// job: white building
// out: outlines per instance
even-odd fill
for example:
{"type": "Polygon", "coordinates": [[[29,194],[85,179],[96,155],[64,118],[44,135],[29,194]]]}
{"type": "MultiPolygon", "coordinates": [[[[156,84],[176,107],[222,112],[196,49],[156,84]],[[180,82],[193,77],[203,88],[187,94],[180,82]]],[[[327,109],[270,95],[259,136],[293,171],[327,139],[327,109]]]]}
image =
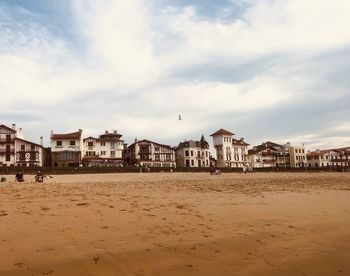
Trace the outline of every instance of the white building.
{"type": "Polygon", "coordinates": [[[203,134],[201,138],[198,142],[193,140],[181,142],[176,149],[176,163],[178,167],[208,167],[210,166],[209,143],[205,139],[203,134]]]}
{"type": "Polygon", "coordinates": [[[17,129],[14,123],[11,128],[1,124],[0,127],[0,166],[43,166],[43,154],[42,137],[41,140],[41,145],[28,141],[24,139],[23,133],[21,128],[17,129]]]}
{"type": "Polygon", "coordinates": [[[118,134],[116,130],[110,133],[107,129],[104,134],[100,135],[99,138],[90,137],[83,139],[83,164],[86,166],[100,166],[121,165],[123,162],[123,152],[126,145],[123,140],[119,139],[123,136],[118,134]]]}
{"type": "Polygon", "coordinates": [[[249,159],[253,168],[280,168],[278,167],[289,168],[290,166],[290,159],[289,149],[285,145],[281,145],[270,141],[268,141],[256,146],[249,150],[248,149],[249,159]]]}
{"type": "Polygon", "coordinates": [[[51,162],[53,167],[77,167],[81,164],[81,160],[83,148],[82,131],[80,128],[77,132],[68,133],[64,134],[55,134],[51,130],[51,162]]]}
{"type": "Polygon", "coordinates": [[[249,144],[245,142],[243,138],[238,140],[233,138],[234,134],[224,129],[221,129],[210,135],[213,137],[213,141],[214,147],[216,151],[217,163],[217,167],[238,167],[249,166],[248,152],[248,148],[247,148],[249,144]]]}
{"type": "Polygon", "coordinates": [[[143,139],[145,140],[136,141],[128,147],[125,153],[125,161],[131,165],[135,165],[151,167],[162,167],[167,168],[176,167],[175,156],[175,150],[171,146],[157,143],[149,140],[143,139]]]}
{"type": "Polygon", "coordinates": [[[311,152],[307,153],[307,163],[308,167],[316,167],[314,168],[323,167],[349,167],[350,165],[350,147],[346,147],[348,148],[329,149],[325,150],[318,150],[311,152]]]}

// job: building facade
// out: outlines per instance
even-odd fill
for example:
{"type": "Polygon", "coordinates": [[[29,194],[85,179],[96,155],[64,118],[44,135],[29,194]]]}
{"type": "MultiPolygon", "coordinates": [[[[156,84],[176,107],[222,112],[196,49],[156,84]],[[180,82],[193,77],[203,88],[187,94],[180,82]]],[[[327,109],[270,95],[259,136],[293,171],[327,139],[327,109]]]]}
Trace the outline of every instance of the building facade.
{"type": "MultiPolygon", "coordinates": [[[[25,140],[21,128],[17,129],[14,123],[11,128],[2,124],[0,126],[0,166],[43,166],[43,146],[39,144],[25,140]]],[[[42,137],[41,142],[42,144],[42,137]]]]}
{"type": "Polygon", "coordinates": [[[305,149],[303,145],[301,146],[292,146],[289,142],[288,144],[287,142],[286,147],[288,150],[290,157],[290,164],[292,168],[299,168],[306,167],[307,165],[307,158],[305,149]]]}
{"type": "Polygon", "coordinates": [[[176,163],[177,167],[209,167],[210,165],[209,143],[205,139],[203,134],[201,139],[197,141],[192,140],[188,141],[181,142],[176,149],[176,163]]]}
{"type": "Polygon", "coordinates": [[[126,145],[123,140],[121,140],[122,135],[117,133],[117,131],[110,132],[106,130],[104,134],[100,135],[98,138],[90,137],[83,139],[83,159],[82,161],[84,166],[121,166],[123,162],[123,152],[126,145]]]}
{"type": "Polygon", "coordinates": [[[171,146],[167,145],[160,144],[149,140],[143,139],[145,140],[136,141],[126,148],[128,149],[125,152],[125,160],[128,164],[149,167],[160,167],[169,168],[176,167],[175,156],[175,150],[171,146]]]}
{"type": "Polygon", "coordinates": [[[77,167],[81,165],[82,157],[83,146],[82,135],[82,130],[80,129],[76,132],[69,133],[63,134],[56,134],[51,131],[51,163],[53,167],[77,167]]]}
{"type": "Polygon", "coordinates": [[[257,168],[278,168],[280,167],[287,168],[291,167],[290,155],[288,147],[269,141],[267,141],[258,146],[254,146],[253,149],[249,150],[248,152],[252,167],[257,168]]]}
{"type": "Polygon", "coordinates": [[[330,149],[324,150],[318,150],[310,152],[307,153],[307,166],[310,167],[316,168],[325,167],[349,167],[350,165],[350,147],[345,147],[347,148],[330,149]]]}
{"type": "Polygon", "coordinates": [[[245,142],[243,138],[238,140],[233,138],[234,134],[224,129],[220,129],[209,136],[213,136],[213,141],[214,147],[216,151],[217,161],[217,167],[238,167],[251,166],[248,158],[248,146],[249,144],[245,142]]]}

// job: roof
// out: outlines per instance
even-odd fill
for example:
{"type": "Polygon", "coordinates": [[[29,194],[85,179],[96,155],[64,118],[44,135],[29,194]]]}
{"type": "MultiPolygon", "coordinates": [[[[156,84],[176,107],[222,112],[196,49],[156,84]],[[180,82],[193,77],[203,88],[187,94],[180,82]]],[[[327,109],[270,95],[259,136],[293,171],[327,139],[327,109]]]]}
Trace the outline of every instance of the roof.
{"type": "Polygon", "coordinates": [[[282,145],[269,141],[262,143],[261,146],[270,147],[282,147],[282,145]]]}
{"type": "Polygon", "coordinates": [[[179,144],[177,148],[195,147],[199,147],[203,149],[208,149],[209,147],[209,143],[205,140],[204,135],[202,135],[200,140],[198,141],[192,140],[181,142],[179,144]]]}
{"type": "Polygon", "coordinates": [[[234,135],[234,134],[222,128],[218,130],[209,136],[227,135],[231,135],[230,136],[234,135]]]}
{"type": "Polygon", "coordinates": [[[314,156],[318,156],[328,153],[332,151],[337,151],[332,149],[328,149],[326,150],[320,150],[307,153],[308,158],[309,157],[314,156]]]}
{"type": "Polygon", "coordinates": [[[174,149],[169,145],[167,145],[158,143],[145,139],[141,140],[140,140],[133,143],[128,146],[128,149],[134,146],[139,143],[143,143],[146,142],[148,143],[152,143],[159,146],[166,147],[172,149],[174,149]]]}
{"type": "Polygon", "coordinates": [[[43,146],[39,144],[29,141],[27,141],[27,140],[16,137],[15,140],[19,140],[24,142],[27,143],[35,145],[43,148],[43,146]]]}
{"type": "Polygon", "coordinates": [[[76,132],[69,133],[63,134],[56,134],[52,133],[51,138],[51,140],[60,139],[79,139],[81,138],[82,130],[80,129],[76,132]]]}
{"type": "Polygon", "coordinates": [[[244,145],[248,146],[249,144],[243,141],[245,140],[243,138],[239,140],[232,138],[232,144],[235,145],[244,145]]]}
{"type": "Polygon", "coordinates": [[[4,128],[12,132],[12,133],[16,133],[16,130],[13,129],[5,125],[1,124],[0,123],[0,128],[4,128]]]}

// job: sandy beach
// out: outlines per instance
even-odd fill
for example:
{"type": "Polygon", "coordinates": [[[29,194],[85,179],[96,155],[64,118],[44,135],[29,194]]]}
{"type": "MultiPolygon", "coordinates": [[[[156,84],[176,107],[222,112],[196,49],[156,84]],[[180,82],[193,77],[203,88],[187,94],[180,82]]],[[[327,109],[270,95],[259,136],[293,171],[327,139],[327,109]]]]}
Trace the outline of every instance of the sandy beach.
{"type": "Polygon", "coordinates": [[[34,183],[33,176],[25,176],[26,183],[16,184],[13,176],[7,176],[8,181],[0,184],[0,275],[216,275],[350,275],[350,173],[288,173],[224,174],[216,177],[205,173],[172,173],[140,174],[65,175],[54,176],[41,184],[34,183]]]}

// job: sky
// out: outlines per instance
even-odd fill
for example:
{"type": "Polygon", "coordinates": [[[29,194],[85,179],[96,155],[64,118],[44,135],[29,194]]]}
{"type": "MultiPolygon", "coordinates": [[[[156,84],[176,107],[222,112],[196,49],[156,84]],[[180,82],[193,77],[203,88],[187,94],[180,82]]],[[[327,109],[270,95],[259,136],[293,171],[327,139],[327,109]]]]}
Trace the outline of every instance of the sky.
{"type": "Polygon", "coordinates": [[[304,144],[309,149],[350,146],[350,0],[220,0],[216,1],[202,0],[56,0],[0,0],[0,122],[9,126],[13,123],[23,128],[26,139],[38,142],[41,135],[48,146],[51,129],[56,133],[65,133],[83,129],[83,136],[97,136],[107,130],[117,130],[128,144],[136,139],[147,139],[175,146],[182,140],[199,139],[202,134],[210,141],[210,134],[222,127],[234,133],[237,139],[242,137],[253,146],[269,140],[280,143],[304,144]],[[180,113],[183,120],[177,120],[180,113]]]}

